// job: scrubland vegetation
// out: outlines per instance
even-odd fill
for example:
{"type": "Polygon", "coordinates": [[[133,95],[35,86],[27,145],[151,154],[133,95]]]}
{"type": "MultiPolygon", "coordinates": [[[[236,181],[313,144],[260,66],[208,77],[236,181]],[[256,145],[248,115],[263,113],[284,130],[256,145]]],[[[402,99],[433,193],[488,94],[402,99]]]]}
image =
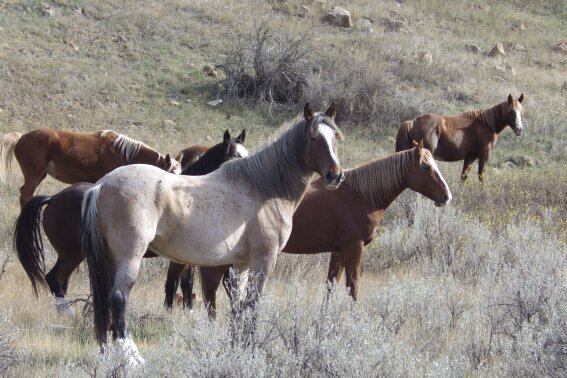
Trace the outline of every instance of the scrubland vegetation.
{"type": "MultiPolygon", "coordinates": [[[[0,375],[17,376],[374,376],[565,376],[567,367],[567,78],[567,54],[554,48],[567,37],[565,1],[402,1],[351,0],[340,4],[320,0],[220,1],[59,1],[49,2],[7,0],[0,3],[0,133],[47,127],[87,131],[111,128],[147,143],[163,152],[175,153],[188,145],[217,143],[223,131],[247,129],[247,146],[253,151],[272,138],[281,122],[294,116],[308,100],[318,109],[335,100],[339,106],[338,123],[347,137],[340,149],[341,162],[348,167],[394,152],[394,135],[401,120],[426,112],[449,114],[490,106],[505,100],[508,94],[525,94],[524,134],[518,138],[506,129],[499,138],[482,187],[473,175],[466,185],[459,185],[461,163],[439,164],[455,196],[451,206],[439,209],[414,193],[406,192],[389,208],[374,241],[365,250],[359,303],[352,304],[341,281],[328,300],[324,281],[329,256],[281,256],[260,305],[258,329],[250,346],[239,343],[231,326],[226,296],[219,291],[220,313],[217,323],[208,322],[202,305],[187,313],[177,306],[171,314],[162,307],[166,260],[145,260],[129,309],[129,328],[148,363],[130,370],[111,345],[102,357],[94,339],[87,274],[84,265],[72,278],[70,291],[75,317],[61,317],[47,292],[36,299],[12,249],[13,224],[19,212],[18,191],[22,177],[17,173],[0,187],[0,375]],[[321,16],[335,4],[351,11],[354,28],[342,29],[321,23],[321,16]],[[487,54],[500,41],[507,56],[488,59],[487,54]],[[206,103],[219,98],[225,102],[213,108],[206,103]],[[214,74],[203,73],[204,65],[212,65],[214,74]],[[482,51],[475,53],[466,48],[473,43],[482,51]]],[[[65,186],[47,178],[36,193],[53,194],[65,186]]],[[[49,267],[55,255],[49,247],[49,267]]]]}

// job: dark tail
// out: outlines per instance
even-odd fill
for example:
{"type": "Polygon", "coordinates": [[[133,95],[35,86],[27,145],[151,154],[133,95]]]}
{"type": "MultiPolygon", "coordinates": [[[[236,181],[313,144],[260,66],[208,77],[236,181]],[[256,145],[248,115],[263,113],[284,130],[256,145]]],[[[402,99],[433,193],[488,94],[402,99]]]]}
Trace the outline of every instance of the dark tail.
{"type": "Polygon", "coordinates": [[[97,207],[97,202],[101,187],[100,185],[96,185],[86,192],[82,204],[82,227],[81,236],[82,252],[86,257],[88,266],[91,290],[93,298],[93,304],[94,320],[96,337],[101,345],[106,342],[106,337],[110,324],[110,303],[109,298],[111,286],[108,271],[108,267],[105,260],[105,242],[100,228],[97,207]]]}
{"type": "Polygon", "coordinates": [[[17,219],[15,226],[13,244],[18,256],[18,258],[29,278],[36,296],[38,295],[38,285],[49,288],[45,278],[45,266],[44,251],[41,230],[41,218],[43,206],[50,203],[52,197],[48,196],[34,196],[22,209],[20,214],[17,219]]]}
{"type": "Polygon", "coordinates": [[[413,121],[404,121],[398,131],[396,137],[396,152],[397,152],[409,149],[413,147],[411,139],[409,135],[409,132],[413,126],[413,121]]]}

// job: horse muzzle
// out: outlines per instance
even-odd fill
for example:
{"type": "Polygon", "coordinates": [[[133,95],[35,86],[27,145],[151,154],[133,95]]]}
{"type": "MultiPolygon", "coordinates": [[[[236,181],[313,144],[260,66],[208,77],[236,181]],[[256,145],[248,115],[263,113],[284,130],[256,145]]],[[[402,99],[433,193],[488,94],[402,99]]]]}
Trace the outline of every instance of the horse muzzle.
{"type": "Polygon", "coordinates": [[[451,202],[452,198],[452,196],[450,192],[447,192],[441,200],[439,200],[435,201],[435,206],[439,207],[443,207],[444,206],[451,202]]]}
{"type": "Polygon", "coordinates": [[[516,136],[521,136],[522,132],[523,132],[523,128],[518,128],[514,129],[514,132],[516,136]]]}
{"type": "Polygon", "coordinates": [[[340,184],[344,181],[345,177],[345,175],[343,171],[338,172],[340,173],[328,172],[324,177],[324,185],[326,189],[331,190],[335,190],[339,188],[340,184]]]}

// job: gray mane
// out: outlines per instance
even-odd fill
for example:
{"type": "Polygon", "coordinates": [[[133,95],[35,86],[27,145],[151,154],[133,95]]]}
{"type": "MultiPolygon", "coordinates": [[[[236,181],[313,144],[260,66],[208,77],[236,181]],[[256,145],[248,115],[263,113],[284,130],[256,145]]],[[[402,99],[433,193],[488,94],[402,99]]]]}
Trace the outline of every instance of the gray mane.
{"type": "Polygon", "coordinates": [[[406,186],[405,180],[414,161],[415,149],[411,149],[405,151],[399,152],[385,158],[377,160],[349,170],[345,172],[345,181],[342,185],[347,185],[350,189],[357,193],[368,203],[372,206],[377,207],[382,206],[386,200],[391,199],[398,195],[406,186]]]}
{"type": "Polygon", "coordinates": [[[298,179],[300,184],[307,186],[311,178],[311,174],[306,171],[304,158],[308,135],[307,130],[316,127],[319,123],[323,122],[330,126],[340,135],[340,132],[331,118],[322,113],[317,113],[311,122],[307,122],[303,117],[297,117],[293,120],[286,123],[283,128],[288,129],[279,138],[249,157],[230,161],[222,165],[220,170],[224,171],[231,181],[244,180],[262,193],[270,197],[292,199],[297,195],[298,179]]]}

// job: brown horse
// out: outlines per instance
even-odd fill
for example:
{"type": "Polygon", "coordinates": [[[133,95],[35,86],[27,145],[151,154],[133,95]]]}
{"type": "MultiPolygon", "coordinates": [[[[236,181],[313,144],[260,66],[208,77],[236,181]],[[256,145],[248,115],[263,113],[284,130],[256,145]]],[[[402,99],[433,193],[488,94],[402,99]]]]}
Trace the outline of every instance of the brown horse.
{"type": "Polygon", "coordinates": [[[60,181],[69,184],[84,182],[94,183],[107,173],[120,166],[137,163],[154,165],[169,172],[180,173],[181,169],[179,163],[168,155],[164,156],[146,145],[110,130],[92,133],[82,133],[56,130],[49,128],[40,128],[24,134],[18,133],[10,133],[0,137],[0,175],[4,176],[11,167],[12,156],[16,157],[24,177],[24,183],[20,190],[20,201],[21,207],[32,197],[37,187],[45,177],[49,175],[60,181]]]}
{"type": "Polygon", "coordinates": [[[405,121],[399,128],[396,139],[396,151],[401,151],[412,147],[412,140],[418,141],[423,139],[425,148],[431,150],[437,159],[450,162],[464,160],[461,178],[462,183],[466,181],[473,162],[478,159],[478,171],[479,181],[483,181],[485,168],[500,133],[506,126],[510,126],[518,137],[523,131],[522,119],[524,94],[515,100],[510,93],[507,100],[490,108],[466,112],[456,116],[450,116],[430,114],[422,115],[410,121],[405,121]]]}
{"type": "MultiPolygon", "coordinates": [[[[361,261],[364,246],[372,241],[384,212],[395,199],[408,187],[434,201],[437,206],[446,205],[453,197],[430,152],[420,144],[413,149],[397,153],[388,157],[345,171],[346,180],[337,191],[325,191],[321,178],[311,184],[293,217],[293,226],[291,235],[282,251],[294,254],[313,254],[327,252],[332,252],[328,273],[329,283],[339,280],[344,269],[346,273],[346,284],[352,297],[357,300],[361,261]]],[[[224,282],[231,301],[236,299],[231,297],[237,292],[226,287],[228,265],[218,267],[200,267],[201,279],[204,300],[208,307],[209,316],[214,318],[216,305],[216,291],[224,275],[224,282]]]]}
{"type": "MultiPolygon", "coordinates": [[[[31,282],[36,295],[39,285],[48,286],[51,292],[56,298],[59,309],[68,311],[69,307],[65,298],[68,288],[70,275],[84,259],[80,247],[81,205],[85,192],[94,185],[89,183],[77,183],[52,196],[35,196],[23,207],[20,215],[17,220],[14,235],[14,246],[19,259],[31,282]],[[49,272],[45,275],[44,252],[42,241],[41,228],[42,223],[46,235],[58,255],[56,263],[49,272]],[[44,206],[43,216],[41,211],[44,206]]],[[[224,141],[212,147],[208,147],[206,152],[196,157],[191,155],[191,148],[186,149],[185,156],[194,162],[193,166],[189,166],[182,174],[204,174],[215,170],[224,162],[231,159],[247,155],[247,151],[243,145],[245,135],[243,131],[237,138],[231,138],[227,130],[224,135],[224,141]]],[[[188,269],[187,273],[184,277],[184,283],[192,279],[192,270],[188,269]]],[[[174,270],[170,268],[173,280],[175,281],[174,270]]],[[[150,252],[145,257],[156,256],[150,252]]],[[[183,271],[175,273],[179,276],[183,271]]]]}

